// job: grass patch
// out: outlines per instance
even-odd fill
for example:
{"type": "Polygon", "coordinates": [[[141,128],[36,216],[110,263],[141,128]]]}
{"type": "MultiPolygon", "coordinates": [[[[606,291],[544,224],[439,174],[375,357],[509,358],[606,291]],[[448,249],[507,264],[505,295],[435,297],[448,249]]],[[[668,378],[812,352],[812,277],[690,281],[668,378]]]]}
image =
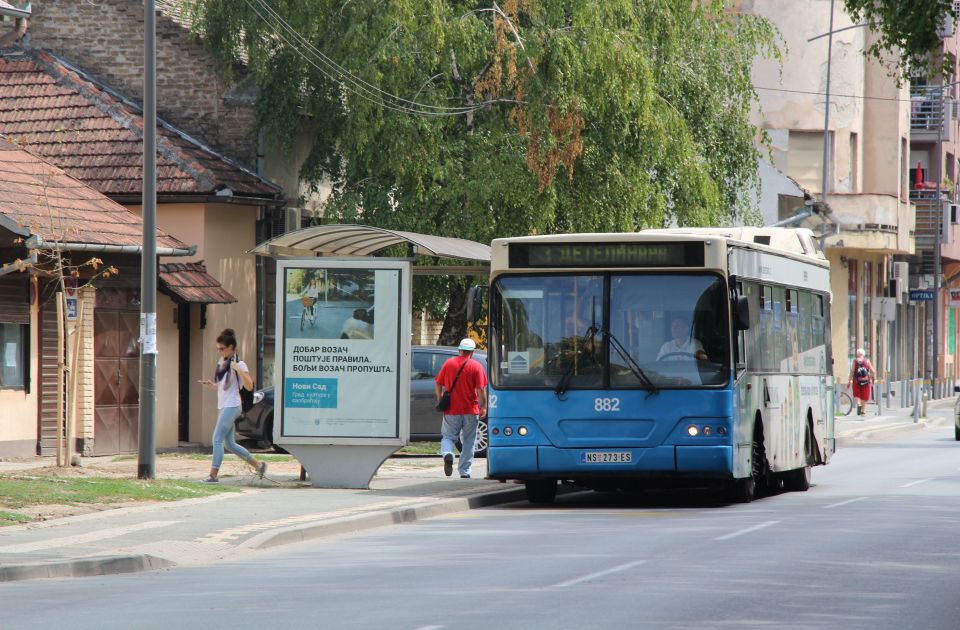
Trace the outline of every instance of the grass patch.
{"type": "Polygon", "coordinates": [[[438,442],[413,442],[401,448],[398,452],[400,454],[425,455],[439,455],[440,443],[438,442]]]}
{"type": "MultiPolygon", "coordinates": [[[[165,459],[169,460],[184,459],[196,461],[211,460],[211,454],[207,453],[195,453],[167,453],[157,454],[156,457],[159,461],[165,459]]],[[[271,462],[286,462],[293,461],[293,457],[288,454],[271,454],[253,453],[256,459],[271,462]]],[[[133,460],[138,459],[138,455],[121,455],[114,458],[110,461],[117,462],[133,460]]],[[[225,457],[229,457],[233,454],[225,452],[225,457]]]]}
{"type": "Polygon", "coordinates": [[[176,480],[153,480],[119,479],[96,477],[81,478],[37,477],[25,475],[0,476],[0,507],[16,509],[37,505],[58,504],[68,505],[98,503],[116,503],[134,501],[173,501],[208,496],[219,493],[237,491],[233,488],[216,485],[205,485],[195,482],[176,480]]]}
{"type": "Polygon", "coordinates": [[[31,522],[37,519],[32,517],[20,514],[0,510],[0,527],[4,526],[20,524],[31,522]]]}

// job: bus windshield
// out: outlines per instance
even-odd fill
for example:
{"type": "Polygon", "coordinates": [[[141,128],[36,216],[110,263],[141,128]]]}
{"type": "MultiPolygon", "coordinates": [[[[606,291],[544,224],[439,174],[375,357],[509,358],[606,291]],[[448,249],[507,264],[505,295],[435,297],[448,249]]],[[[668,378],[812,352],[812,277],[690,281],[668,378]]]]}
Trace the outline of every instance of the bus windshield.
{"type": "Polygon", "coordinates": [[[730,352],[725,284],[719,275],[708,273],[684,274],[600,273],[592,274],[524,276],[506,275],[497,279],[493,287],[493,334],[491,371],[494,387],[550,388],[559,391],[581,388],[642,388],[654,392],[661,388],[690,388],[725,385],[729,377],[730,352]]]}

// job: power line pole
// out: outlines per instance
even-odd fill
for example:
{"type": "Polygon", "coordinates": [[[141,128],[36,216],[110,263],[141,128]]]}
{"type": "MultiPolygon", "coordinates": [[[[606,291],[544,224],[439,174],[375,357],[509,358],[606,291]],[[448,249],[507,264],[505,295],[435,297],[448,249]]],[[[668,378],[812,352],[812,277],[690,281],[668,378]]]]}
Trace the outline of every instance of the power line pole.
{"type": "Polygon", "coordinates": [[[141,344],[139,398],[139,432],[138,479],[154,479],[155,475],[156,363],[157,346],[156,341],[156,293],[157,289],[156,216],[156,82],[155,0],[144,0],[144,112],[142,208],[143,232],[143,242],[141,262],[141,309],[140,330],[141,344]]]}
{"type": "Polygon", "coordinates": [[[834,16],[835,0],[831,0],[830,6],[829,29],[827,34],[828,40],[826,71],[824,128],[821,197],[822,202],[826,203],[827,194],[829,189],[829,166],[831,157],[830,134],[829,126],[830,122],[830,100],[832,53],[832,46],[834,30],[834,16]]]}
{"type": "Polygon", "coordinates": [[[936,229],[935,234],[934,267],[933,329],[931,386],[934,397],[939,394],[937,386],[939,351],[940,302],[941,266],[941,233],[943,229],[943,218],[941,194],[941,183],[943,175],[943,128],[946,118],[944,114],[944,92],[947,86],[941,84],[939,92],[938,117],[937,162],[938,166],[937,171],[935,202],[936,229]]]}

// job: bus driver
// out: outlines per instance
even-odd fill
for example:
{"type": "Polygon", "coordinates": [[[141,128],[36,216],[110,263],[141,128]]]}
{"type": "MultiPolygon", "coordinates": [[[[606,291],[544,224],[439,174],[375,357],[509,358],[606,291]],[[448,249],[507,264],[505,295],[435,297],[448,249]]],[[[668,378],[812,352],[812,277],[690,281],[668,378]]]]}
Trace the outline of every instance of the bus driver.
{"type": "Polygon", "coordinates": [[[683,317],[674,317],[671,322],[671,332],[672,338],[664,343],[659,350],[656,361],[681,361],[694,359],[699,360],[707,360],[707,355],[700,341],[690,336],[690,322],[683,317]]]}

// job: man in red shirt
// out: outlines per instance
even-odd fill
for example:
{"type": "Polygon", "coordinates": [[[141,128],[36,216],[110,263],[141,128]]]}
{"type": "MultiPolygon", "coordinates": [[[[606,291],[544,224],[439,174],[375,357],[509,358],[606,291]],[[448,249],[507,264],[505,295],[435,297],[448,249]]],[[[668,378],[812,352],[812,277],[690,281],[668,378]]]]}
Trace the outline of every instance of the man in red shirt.
{"type": "Polygon", "coordinates": [[[458,464],[458,470],[461,478],[470,478],[479,419],[487,415],[487,400],[486,396],[487,378],[482,365],[471,358],[477,345],[472,339],[464,338],[458,346],[459,356],[448,358],[435,378],[435,392],[438,402],[444,390],[450,393],[450,405],[443,415],[441,432],[442,436],[440,449],[444,462],[444,471],[446,476],[452,476],[454,452],[454,443],[459,439],[463,445],[458,464]]]}

